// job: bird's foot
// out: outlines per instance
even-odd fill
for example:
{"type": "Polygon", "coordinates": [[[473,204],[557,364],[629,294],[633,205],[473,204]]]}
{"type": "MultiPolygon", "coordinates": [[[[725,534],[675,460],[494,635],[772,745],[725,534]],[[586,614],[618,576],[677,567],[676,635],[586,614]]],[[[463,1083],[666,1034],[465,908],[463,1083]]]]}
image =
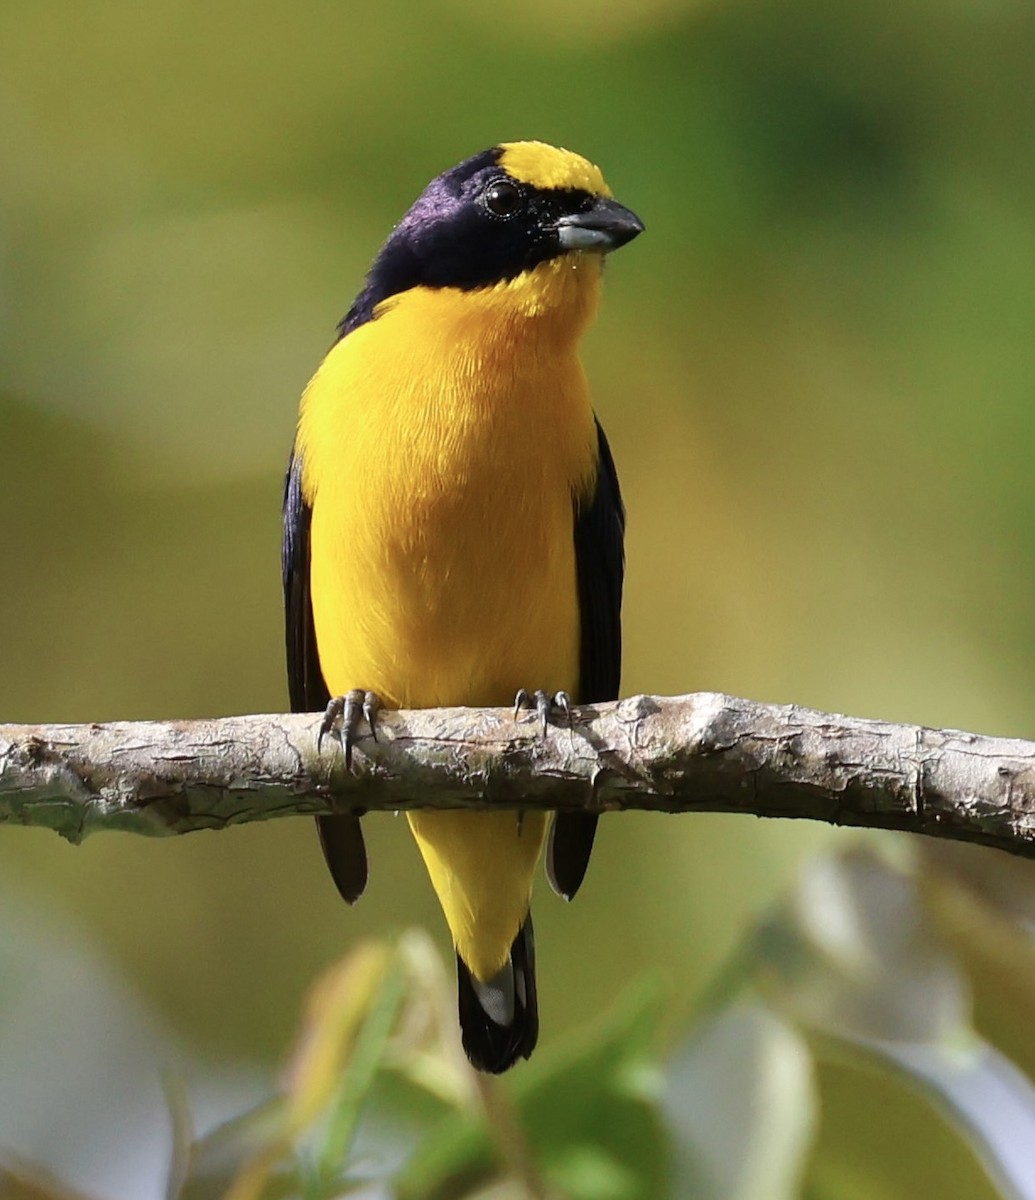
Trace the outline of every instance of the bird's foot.
{"type": "Polygon", "coordinates": [[[342,749],[347,769],[351,769],[353,747],[361,721],[365,719],[369,727],[372,738],[377,742],[376,721],[381,705],[380,699],[375,693],[361,689],[354,689],[344,695],[333,697],[327,705],[318,734],[318,753],[325,735],[335,737],[342,749]]]}
{"type": "Polygon", "coordinates": [[[540,689],[531,694],[522,688],[516,693],[514,719],[517,720],[522,710],[534,711],[539,721],[542,735],[545,739],[552,714],[557,712],[563,715],[564,721],[570,731],[573,725],[573,707],[569,695],[562,690],[552,694],[540,689]]]}

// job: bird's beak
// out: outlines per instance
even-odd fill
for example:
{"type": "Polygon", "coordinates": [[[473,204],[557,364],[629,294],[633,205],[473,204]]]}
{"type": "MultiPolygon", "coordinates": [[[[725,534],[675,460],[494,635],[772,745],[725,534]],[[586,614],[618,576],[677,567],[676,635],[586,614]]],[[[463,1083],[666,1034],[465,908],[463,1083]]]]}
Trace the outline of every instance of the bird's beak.
{"type": "Polygon", "coordinates": [[[644,230],[644,224],[632,211],[611,199],[600,197],[587,212],[562,216],[556,226],[560,243],[564,250],[594,250],[607,253],[627,243],[644,230]]]}

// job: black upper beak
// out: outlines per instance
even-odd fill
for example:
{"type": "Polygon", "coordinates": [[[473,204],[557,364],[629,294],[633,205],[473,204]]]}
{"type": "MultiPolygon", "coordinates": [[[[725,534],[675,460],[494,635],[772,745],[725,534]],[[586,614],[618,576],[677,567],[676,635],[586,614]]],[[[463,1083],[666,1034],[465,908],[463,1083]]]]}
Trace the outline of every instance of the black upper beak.
{"type": "Polygon", "coordinates": [[[557,222],[559,240],[564,249],[592,249],[606,253],[627,243],[644,230],[643,222],[630,210],[612,199],[601,197],[585,212],[562,216],[557,222]]]}

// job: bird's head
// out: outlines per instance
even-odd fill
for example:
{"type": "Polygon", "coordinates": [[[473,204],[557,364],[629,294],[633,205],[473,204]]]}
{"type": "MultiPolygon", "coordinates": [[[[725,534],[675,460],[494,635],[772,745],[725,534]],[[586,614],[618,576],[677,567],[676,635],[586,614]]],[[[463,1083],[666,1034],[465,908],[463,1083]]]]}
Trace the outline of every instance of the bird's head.
{"type": "Polygon", "coordinates": [[[468,159],[435,178],[412,205],[384,244],[368,276],[367,285],[342,327],[367,319],[377,304],[414,287],[453,288],[468,291],[493,288],[526,278],[543,264],[570,259],[596,259],[636,237],[645,227],[636,215],[614,200],[599,168],[577,154],[538,141],[503,143],[468,159]]]}

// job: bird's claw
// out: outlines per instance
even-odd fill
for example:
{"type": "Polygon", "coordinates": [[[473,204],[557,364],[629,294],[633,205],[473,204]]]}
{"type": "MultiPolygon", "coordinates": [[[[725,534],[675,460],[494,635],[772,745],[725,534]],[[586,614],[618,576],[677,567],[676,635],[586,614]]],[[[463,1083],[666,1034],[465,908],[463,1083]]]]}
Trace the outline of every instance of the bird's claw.
{"type": "Polygon", "coordinates": [[[335,736],[343,752],[347,769],[351,769],[353,747],[361,720],[366,720],[373,740],[377,742],[376,719],[381,706],[379,698],[375,693],[361,689],[354,689],[344,695],[331,698],[327,706],[319,729],[317,746],[320,753],[324,736],[335,736]]]}
{"type": "Polygon", "coordinates": [[[546,738],[552,711],[556,709],[562,713],[570,731],[573,725],[573,708],[570,697],[566,692],[561,691],[551,694],[539,688],[531,694],[523,688],[517,692],[515,699],[514,719],[517,720],[522,710],[534,710],[539,721],[542,737],[546,738]]]}

